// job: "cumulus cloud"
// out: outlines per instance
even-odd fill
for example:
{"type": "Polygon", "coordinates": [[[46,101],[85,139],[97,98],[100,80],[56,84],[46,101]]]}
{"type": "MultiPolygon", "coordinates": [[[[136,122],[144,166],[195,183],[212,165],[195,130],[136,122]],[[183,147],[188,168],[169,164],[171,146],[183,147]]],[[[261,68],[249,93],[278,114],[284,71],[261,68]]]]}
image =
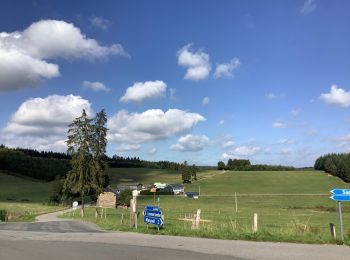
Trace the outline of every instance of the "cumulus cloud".
{"type": "Polygon", "coordinates": [[[238,58],[233,58],[230,62],[221,64],[217,64],[216,69],[214,75],[215,78],[232,77],[234,76],[233,73],[235,69],[237,69],[240,64],[240,62],[238,58]]]}
{"type": "Polygon", "coordinates": [[[204,97],[202,101],[202,105],[207,105],[210,101],[209,97],[204,97]]]}
{"type": "Polygon", "coordinates": [[[107,137],[110,142],[121,143],[135,143],[137,144],[157,140],[166,139],[174,135],[191,129],[198,123],[206,120],[203,116],[199,114],[177,109],[170,109],[165,112],[159,109],[151,109],[140,113],[130,113],[123,109],[108,119],[107,126],[109,130],[108,137],[107,137]]]}
{"type": "Polygon", "coordinates": [[[118,146],[117,149],[118,152],[123,152],[136,151],[140,150],[141,146],[142,145],[136,144],[122,144],[118,146]]]}
{"type": "Polygon", "coordinates": [[[260,152],[261,152],[262,149],[259,147],[239,146],[241,147],[237,147],[231,151],[223,153],[221,157],[223,160],[234,159],[246,158],[251,157],[255,155],[260,152]]]}
{"type": "Polygon", "coordinates": [[[287,124],[286,123],[278,122],[274,122],[273,125],[274,128],[286,128],[287,126],[287,124]]]}
{"type": "Polygon", "coordinates": [[[126,92],[123,97],[119,98],[121,102],[141,102],[147,99],[152,99],[162,97],[165,95],[167,86],[165,82],[158,80],[154,81],[138,82],[135,83],[131,86],[127,88],[126,92]]]}
{"type": "Polygon", "coordinates": [[[65,151],[66,147],[65,143],[68,126],[73,120],[75,118],[81,115],[84,108],[90,117],[93,113],[90,102],[79,96],[70,95],[66,96],[52,95],[45,98],[35,98],[29,99],[22,103],[16,112],[11,117],[5,128],[1,129],[0,142],[11,147],[26,147],[41,150],[65,151]]]}
{"type": "Polygon", "coordinates": [[[83,81],[83,84],[82,84],[84,88],[90,89],[94,91],[102,91],[107,92],[111,91],[111,89],[106,87],[103,83],[99,82],[93,82],[87,81],[83,81]]]}
{"type": "Polygon", "coordinates": [[[59,76],[59,65],[51,63],[47,60],[60,58],[71,59],[83,58],[93,60],[93,59],[106,58],[111,55],[128,55],[120,44],[114,44],[110,46],[102,46],[96,40],[88,38],[76,27],[73,24],[62,21],[54,20],[42,20],[32,24],[23,31],[18,31],[9,33],[5,32],[0,33],[0,91],[13,91],[21,88],[37,86],[43,79],[49,79],[59,76]]]}
{"type": "Polygon", "coordinates": [[[306,0],[304,3],[304,4],[300,11],[303,14],[307,14],[312,12],[315,11],[315,10],[317,6],[315,2],[315,0],[306,0]]]}
{"type": "Polygon", "coordinates": [[[235,142],[233,140],[229,140],[223,143],[223,147],[226,148],[231,147],[235,145],[235,142]]]}
{"type": "Polygon", "coordinates": [[[106,31],[109,27],[110,27],[111,23],[109,20],[102,17],[101,17],[94,16],[89,19],[91,24],[91,25],[95,27],[106,31]]]}
{"type": "Polygon", "coordinates": [[[201,50],[193,51],[190,43],[182,48],[177,52],[178,59],[178,63],[179,65],[187,68],[187,71],[184,78],[196,81],[201,80],[207,78],[211,70],[210,60],[209,58],[209,54],[204,52],[201,50]]]}
{"type": "Polygon", "coordinates": [[[321,94],[319,98],[328,104],[342,107],[346,107],[350,106],[350,92],[348,92],[341,88],[339,88],[335,85],[332,85],[329,93],[325,93],[321,94]]]}
{"type": "Polygon", "coordinates": [[[206,144],[208,144],[209,140],[209,138],[207,136],[203,135],[195,135],[187,134],[189,135],[182,136],[178,139],[177,143],[170,146],[172,147],[169,147],[173,150],[184,151],[190,151],[194,152],[195,151],[199,151],[203,149],[206,144]]]}

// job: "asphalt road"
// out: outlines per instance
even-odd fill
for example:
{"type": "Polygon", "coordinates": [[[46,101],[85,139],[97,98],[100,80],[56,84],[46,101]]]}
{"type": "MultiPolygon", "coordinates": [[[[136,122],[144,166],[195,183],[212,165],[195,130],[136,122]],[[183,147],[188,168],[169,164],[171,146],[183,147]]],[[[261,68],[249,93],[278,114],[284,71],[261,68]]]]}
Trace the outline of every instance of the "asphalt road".
{"type": "Polygon", "coordinates": [[[199,259],[203,260],[210,259],[223,259],[244,260],[248,259],[291,260],[295,259],[320,260],[350,260],[350,247],[333,245],[313,245],[301,244],[222,240],[182,237],[151,235],[128,232],[102,232],[94,225],[81,222],[58,219],[54,213],[39,218],[39,223],[0,223],[0,260],[31,260],[82,259],[86,260],[99,259],[150,259],[154,260],[161,259],[199,259]]]}

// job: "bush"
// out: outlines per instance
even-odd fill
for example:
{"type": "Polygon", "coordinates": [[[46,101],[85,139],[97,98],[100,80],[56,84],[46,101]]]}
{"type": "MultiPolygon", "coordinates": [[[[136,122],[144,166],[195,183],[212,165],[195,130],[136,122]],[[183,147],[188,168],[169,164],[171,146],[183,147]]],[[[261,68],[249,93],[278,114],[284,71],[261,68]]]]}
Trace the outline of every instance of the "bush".
{"type": "Polygon", "coordinates": [[[7,210],[0,210],[0,221],[6,221],[7,219],[7,210]]]}
{"type": "Polygon", "coordinates": [[[132,191],[129,189],[122,191],[119,195],[118,197],[117,195],[117,204],[126,206],[130,206],[130,201],[132,198],[132,191]]]}

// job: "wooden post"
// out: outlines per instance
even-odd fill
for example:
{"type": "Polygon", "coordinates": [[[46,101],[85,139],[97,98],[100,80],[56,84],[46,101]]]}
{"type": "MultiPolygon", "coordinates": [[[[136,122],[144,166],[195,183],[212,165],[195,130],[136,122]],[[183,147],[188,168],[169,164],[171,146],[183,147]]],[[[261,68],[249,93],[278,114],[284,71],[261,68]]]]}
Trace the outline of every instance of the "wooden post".
{"type": "Polygon", "coordinates": [[[253,232],[256,233],[258,229],[258,214],[256,213],[254,213],[253,226],[253,232]]]}
{"type": "Polygon", "coordinates": [[[199,197],[201,195],[200,184],[199,186],[199,197]]]}
{"type": "Polygon", "coordinates": [[[124,218],[124,214],[122,214],[121,219],[121,225],[123,225],[124,218]]]}
{"type": "Polygon", "coordinates": [[[335,225],[332,223],[330,223],[330,230],[332,238],[334,238],[335,240],[336,236],[335,225]]]}
{"type": "Polygon", "coordinates": [[[130,227],[134,227],[134,214],[133,210],[134,206],[133,199],[131,199],[130,202],[130,227]]]}
{"type": "Polygon", "coordinates": [[[237,195],[235,191],[235,211],[237,214],[238,210],[238,206],[237,199],[237,195]]]}
{"type": "Polygon", "coordinates": [[[104,210],[105,215],[105,219],[106,219],[106,215],[107,209],[106,207],[104,210]]]}
{"type": "Polygon", "coordinates": [[[200,218],[201,210],[199,209],[197,209],[197,213],[193,215],[192,224],[191,230],[192,229],[197,229],[199,228],[200,218]]]}
{"type": "Polygon", "coordinates": [[[339,200],[338,205],[339,218],[340,226],[340,237],[341,241],[344,241],[344,232],[343,228],[342,213],[341,203],[339,200]]]}

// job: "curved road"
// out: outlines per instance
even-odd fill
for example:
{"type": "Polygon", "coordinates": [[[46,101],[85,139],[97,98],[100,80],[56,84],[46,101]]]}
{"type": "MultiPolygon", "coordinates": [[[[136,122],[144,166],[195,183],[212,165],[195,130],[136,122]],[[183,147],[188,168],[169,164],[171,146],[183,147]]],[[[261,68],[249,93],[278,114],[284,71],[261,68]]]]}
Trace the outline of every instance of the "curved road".
{"type": "Polygon", "coordinates": [[[349,259],[350,247],[331,245],[312,245],[283,243],[218,240],[197,238],[151,235],[127,232],[103,232],[95,225],[82,222],[57,218],[58,213],[44,215],[39,217],[36,223],[0,223],[0,260],[15,260],[74,259],[94,260],[99,259],[150,259],[154,260],[167,259],[199,259],[203,260],[216,259],[230,259],[234,260],[255,259],[286,259],[290,260],[294,259],[341,260],[349,259]]]}

